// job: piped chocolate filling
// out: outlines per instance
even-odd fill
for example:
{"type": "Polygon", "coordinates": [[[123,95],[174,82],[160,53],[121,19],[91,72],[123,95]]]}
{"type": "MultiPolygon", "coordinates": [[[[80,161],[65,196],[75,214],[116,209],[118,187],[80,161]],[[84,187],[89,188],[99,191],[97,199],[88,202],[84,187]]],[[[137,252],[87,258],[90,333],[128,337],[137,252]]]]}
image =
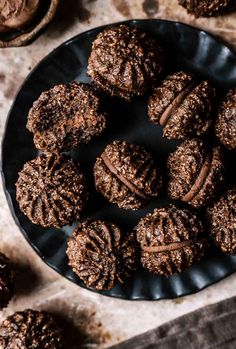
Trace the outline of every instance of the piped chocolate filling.
{"type": "Polygon", "coordinates": [[[195,182],[187,194],[186,193],[182,199],[182,201],[189,202],[193,200],[197,195],[201,189],[207,178],[210,170],[212,159],[212,154],[208,154],[204,163],[197,178],[195,182]]]}
{"type": "Polygon", "coordinates": [[[141,249],[146,252],[154,253],[158,253],[172,251],[178,250],[184,247],[192,245],[193,241],[194,240],[190,240],[186,241],[173,243],[167,245],[157,246],[147,246],[141,245],[141,249]]]}
{"type": "Polygon", "coordinates": [[[167,122],[168,124],[169,119],[174,111],[183,103],[187,96],[191,94],[194,89],[198,86],[198,82],[194,82],[177,96],[169,105],[161,116],[159,121],[161,126],[166,126],[167,122]]]}
{"type": "Polygon", "coordinates": [[[102,159],[107,167],[122,183],[133,193],[142,198],[146,200],[150,199],[150,196],[149,196],[141,190],[139,189],[132,183],[128,180],[120,173],[118,171],[112,164],[105,153],[104,152],[101,156],[102,159]]]}

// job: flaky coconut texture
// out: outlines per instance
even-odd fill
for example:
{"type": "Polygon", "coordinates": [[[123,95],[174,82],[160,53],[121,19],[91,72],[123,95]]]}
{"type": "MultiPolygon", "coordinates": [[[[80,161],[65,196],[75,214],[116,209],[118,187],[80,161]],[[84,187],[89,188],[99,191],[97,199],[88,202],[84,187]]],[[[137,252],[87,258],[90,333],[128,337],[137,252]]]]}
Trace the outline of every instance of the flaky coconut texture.
{"type": "Polygon", "coordinates": [[[139,145],[129,143],[126,141],[115,141],[106,147],[104,151],[97,159],[94,168],[94,173],[96,188],[107,199],[112,203],[117,204],[120,208],[136,210],[139,209],[147,203],[151,199],[158,196],[162,185],[162,177],[161,172],[156,166],[153,160],[152,155],[139,145]]]}
{"type": "Polygon", "coordinates": [[[208,80],[199,80],[192,74],[181,71],[168,76],[163,82],[160,87],[156,88],[149,99],[148,106],[149,119],[155,124],[163,126],[163,134],[165,138],[172,139],[183,140],[189,137],[198,136],[205,134],[211,125],[212,121],[212,107],[216,94],[216,90],[208,80]]]}
{"type": "Polygon", "coordinates": [[[178,0],[180,5],[181,5],[186,8],[189,13],[193,14],[197,17],[202,17],[200,16],[207,17],[219,15],[223,13],[229,8],[233,5],[234,0],[178,0]]]}
{"type": "Polygon", "coordinates": [[[223,252],[228,253],[234,255],[236,254],[236,188],[234,188],[229,190],[219,197],[215,202],[207,211],[207,221],[210,233],[212,238],[215,243],[223,252]]]}
{"type": "Polygon", "coordinates": [[[183,201],[197,208],[208,204],[214,198],[221,188],[224,180],[225,173],[225,169],[223,161],[223,155],[221,149],[217,146],[212,148],[207,146],[202,140],[194,138],[195,139],[189,139],[182,143],[174,152],[169,155],[167,164],[168,168],[169,181],[168,184],[168,194],[173,199],[183,201]]]}
{"type": "Polygon", "coordinates": [[[225,97],[218,111],[216,123],[216,134],[220,142],[225,146],[230,149],[236,149],[236,88],[234,88],[229,91],[225,97]]]}
{"type": "Polygon", "coordinates": [[[141,248],[141,260],[143,267],[153,273],[168,276],[173,274],[182,272],[184,269],[188,268],[193,264],[200,260],[204,254],[207,245],[205,240],[201,238],[203,227],[201,222],[195,214],[186,209],[180,209],[173,205],[162,208],[156,208],[153,212],[142,218],[136,228],[137,238],[141,248]]]}
{"type": "Polygon", "coordinates": [[[124,280],[131,275],[136,268],[137,256],[137,246],[133,233],[127,234],[122,233],[118,227],[112,223],[99,220],[94,221],[90,220],[79,224],[73,233],[71,238],[69,239],[67,253],[69,259],[69,263],[74,271],[83,281],[88,287],[98,290],[108,290],[114,287],[118,283],[123,283],[124,280]]]}
{"type": "Polygon", "coordinates": [[[83,143],[87,143],[96,136],[100,135],[106,126],[106,114],[100,111],[100,98],[91,86],[81,83],[74,82],[67,84],[61,84],[55,86],[49,90],[42,93],[38,99],[33,105],[28,114],[27,128],[33,133],[35,146],[39,149],[50,152],[58,152],[67,151],[76,147],[83,143]]]}
{"type": "Polygon", "coordinates": [[[94,84],[104,91],[111,95],[119,96],[129,101],[134,96],[143,94],[157,82],[163,69],[164,63],[164,55],[163,50],[160,46],[157,41],[152,38],[146,33],[141,32],[137,29],[124,25],[110,28],[105,30],[99,34],[93,43],[91,54],[88,63],[88,73],[91,77],[94,84]]]}
{"type": "Polygon", "coordinates": [[[20,312],[15,313],[4,320],[0,327],[0,348],[3,349],[64,349],[63,342],[61,331],[50,314],[45,313],[28,309],[27,310],[20,312]]]}
{"type": "Polygon", "coordinates": [[[79,218],[82,209],[87,199],[88,195],[85,183],[85,178],[78,165],[70,159],[63,155],[44,153],[25,164],[19,175],[16,185],[16,198],[19,204],[21,211],[30,219],[32,223],[40,225],[44,227],[60,227],[67,224],[71,224],[74,220],[79,218]]]}

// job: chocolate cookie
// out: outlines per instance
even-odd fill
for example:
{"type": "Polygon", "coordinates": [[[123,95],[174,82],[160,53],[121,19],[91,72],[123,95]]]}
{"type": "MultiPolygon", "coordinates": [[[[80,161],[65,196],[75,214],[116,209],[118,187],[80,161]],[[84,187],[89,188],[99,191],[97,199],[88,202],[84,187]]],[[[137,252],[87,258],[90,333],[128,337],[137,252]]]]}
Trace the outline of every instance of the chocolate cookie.
{"type": "Polygon", "coordinates": [[[9,260],[4,254],[0,253],[0,310],[7,306],[14,294],[14,274],[9,260]]]}
{"type": "Polygon", "coordinates": [[[100,99],[91,86],[82,83],[72,82],[73,83],[57,85],[51,89],[42,93],[37,101],[36,100],[29,112],[28,118],[27,127],[34,135],[34,140],[35,146],[39,149],[50,152],[56,152],[67,151],[83,143],[87,143],[96,136],[100,135],[106,125],[106,115],[100,109],[100,99]]]}
{"type": "Polygon", "coordinates": [[[149,200],[157,196],[158,196],[162,183],[162,177],[159,170],[155,166],[152,156],[143,147],[129,143],[125,141],[115,141],[106,147],[104,151],[97,159],[94,168],[94,173],[96,188],[106,198],[111,202],[117,204],[120,208],[136,210],[140,208],[149,200]]]}
{"type": "Polygon", "coordinates": [[[88,63],[88,73],[91,77],[94,84],[104,91],[111,95],[119,96],[129,101],[134,96],[143,94],[156,83],[159,78],[163,68],[164,62],[164,55],[163,50],[158,43],[147,34],[139,31],[138,29],[130,27],[126,25],[121,25],[116,27],[110,28],[105,30],[99,34],[93,43],[91,54],[88,63]]]}
{"type": "Polygon", "coordinates": [[[236,88],[229,90],[222,104],[219,109],[217,116],[216,127],[216,134],[221,143],[227,147],[231,149],[236,149],[236,88]]]}
{"type": "Polygon", "coordinates": [[[168,162],[169,181],[168,188],[168,193],[171,198],[181,200],[188,203],[197,208],[208,203],[208,202],[214,198],[220,187],[224,178],[224,167],[221,149],[217,147],[210,149],[199,139],[189,139],[184,142],[178,147],[176,151],[169,155],[168,162]]]}
{"type": "Polygon", "coordinates": [[[55,322],[53,318],[48,313],[41,312],[28,309],[21,312],[17,312],[5,319],[0,327],[0,348],[3,349],[63,349],[63,341],[61,331],[55,322]]]}
{"type": "Polygon", "coordinates": [[[179,209],[173,205],[170,205],[164,208],[157,208],[151,213],[141,219],[136,228],[138,242],[141,244],[141,260],[143,267],[153,273],[167,276],[170,275],[181,272],[201,259],[204,254],[206,245],[206,241],[201,238],[201,234],[203,230],[202,224],[195,214],[186,209],[179,209]]]}
{"type": "Polygon", "coordinates": [[[78,218],[81,211],[87,199],[87,193],[84,176],[78,166],[71,160],[64,156],[53,154],[41,154],[41,155],[26,163],[19,175],[16,185],[16,198],[19,204],[21,211],[34,223],[46,227],[60,227],[67,224],[71,224],[73,220],[78,218]]]}
{"type": "Polygon", "coordinates": [[[232,0],[203,0],[199,1],[193,0],[178,0],[180,5],[181,5],[186,8],[189,13],[193,14],[197,17],[208,17],[221,14],[223,12],[228,8],[230,8],[233,2],[232,0]]]}
{"type": "Polygon", "coordinates": [[[213,239],[216,244],[223,252],[235,255],[236,253],[236,188],[234,188],[229,190],[218,199],[207,211],[207,221],[209,225],[209,230],[211,235],[213,239]]]}
{"type": "Polygon", "coordinates": [[[10,32],[25,30],[29,26],[36,16],[40,9],[40,0],[33,0],[29,1],[21,0],[7,0],[9,1],[3,0],[5,1],[0,1],[0,33],[10,32]]]}
{"type": "Polygon", "coordinates": [[[123,283],[124,279],[130,276],[136,268],[136,261],[137,255],[135,239],[133,234],[126,235],[121,233],[120,229],[112,223],[99,220],[95,221],[87,221],[79,224],[77,228],[74,231],[71,238],[69,239],[67,253],[69,259],[69,263],[76,274],[82,279],[86,286],[98,290],[108,290],[113,288],[116,283],[123,283]]]}
{"type": "Polygon", "coordinates": [[[171,139],[176,139],[181,140],[191,136],[199,136],[207,132],[212,122],[210,115],[212,110],[212,106],[215,96],[215,89],[208,80],[200,81],[192,74],[183,72],[178,72],[169,76],[168,76],[161,86],[157,88],[149,99],[148,106],[148,112],[151,121],[158,125],[163,126],[163,133],[166,138],[171,139]]]}

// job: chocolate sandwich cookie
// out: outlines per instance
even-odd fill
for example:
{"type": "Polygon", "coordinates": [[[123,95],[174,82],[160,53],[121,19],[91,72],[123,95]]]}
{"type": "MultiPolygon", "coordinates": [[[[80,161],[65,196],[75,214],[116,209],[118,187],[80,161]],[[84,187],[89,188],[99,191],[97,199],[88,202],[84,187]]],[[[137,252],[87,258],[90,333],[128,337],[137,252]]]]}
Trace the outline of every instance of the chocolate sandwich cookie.
{"type": "Polygon", "coordinates": [[[163,126],[163,135],[169,139],[177,139],[181,140],[191,136],[199,136],[207,132],[212,122],[211,118],[212,104],[215,98],[216,91],[209,81],[205,80],[198,80],[193,74],[182,72],[178,72],[167,77],[164,81],[161,86],[157,88],[149,99],[148,106],[148,112],[150,120],[155,124],[163,126]]]}
{"type": "Polygon", "coordinates": [[[234,88],[229,91],[223,101],[218,111],[216,123],[216,134],[219,140],[222,144],[230,149],[236,149],[236,88],[234,88]]]}
{"type": "Polygon", "coordinates": [[[99,34],[93,43],[91,52],[88,63],[88,73],[91,77],[94,84],[100,89],[113,96],[118,96],[123,98],[129,100],[134,96],[143,94],[157,82],[163,69],[164,63],[164,55],[163,50],[157,41],[152,38],[146,33],[140,32],[137,28],[133,28],[126,25],[119,26],[110,28],[105,30],[99,34]]]}
{"type": "Polygon", "coordinates": [[[143,267],[153,273],[167,276],[181,272],[195,263],[203,257],[207,244],[205,239],[202,239],[201,235],[203,231],[203,227],[201,222],[195,214],[186,209],[178,209],[175,205],[170,205],[164,208],[157,208],[151,213],[141,219],[136,228],[137,238],[141,248],[141,260],[143,267]]]}
{"type": "Polygon", "coordinates": [[[207,220],[209,228],[209,231],[215,243],[223,252],[234,255],[236,254],[236,188],[230,189],[218,198],[214,203],[207,211],[207,220]]]}
{"type": "Polygon", "coordinates": [[[17,312],[10,316],[5,319],[2,323],[0,327],[0,348],[3,349],[60,349],[64,348],[63,343],[62,333],[60,329],[52,316],[46,313],[28,309],[21,312],[17,312]]]}
{"type": "Polygon", "coordinates": [[[204,144],[202,140],[196,139],[189,139],[182,143],[173,153],[169,155],[167,167],[168,166],[169,181],[168,186],[168,194],[172,199],[181,200],[197,208],[207,204],[211,200],[215,197],[221,186],[224,179],[224,167],[222,153],[220,147],[209,148],[204,144]]]}
{"type": "Polygon", "coordinates": [[[44,227],[60,227],[67,224],[71,224],[74,219],[78,219],[81,211],[87,199],[88,194],[85,184],[85,178],[78,165],[71,160],[64,156],[55,154],[41,154],[41,155],[26,163],[19,175],[16,185],[16,198],[19,204],[21,211],[30,219],[32,223],[40,225],[44,227]]]}
{"type": "Polygon", "coordinates": [[[229,8],[233,5],[233,1],[231,0],[199,0],[201,1],[195,0],[178,0],[180,5],[187,9],[188,13],[194,14],[197,17],[208,17],[212,16],[219,15],[229,8]]]}
{"type": "Polygon", "coordinates": [[[79,223],[68,242],[68,247],[67,252],[69,263],[76,274],[82,279],[86,286],[98,290],[108,290],[113,288],[116,283],[123,283],[124,280],[131,275],[136,268],[137,252],[137,245],[133,234],[123,234],[117,226],[109,222],[99,220],[93,221],[92,220],[79,223]]]}
{"type": "Polygon", "coordinates": [[[142,207],[145,203],[158,195],[162,184],[162,176],[159,170],[154,163],[152,156],[143,147],[123,141],[115,141],[106,147],[104,151],[97,159],[94,168],[94,173],[96,188],[103,196],[111,202],[117,204],[120,208],[136,210],[142,207]]]}
{"type": "Polygon", "coordinates": [[[27,128],[33,133],[35,146],[39,149],[50,152],[58,152],[67,151],[76,147],[83,143],[87,143],[96,136],[100,135],[106,126],[106,113],[100,110],[100,98],[92,87],[83,83],[72,82],[68,84],[63,84],[57,85],[47,91],[43,92],[30,110],[28,115],[27,128]]]}

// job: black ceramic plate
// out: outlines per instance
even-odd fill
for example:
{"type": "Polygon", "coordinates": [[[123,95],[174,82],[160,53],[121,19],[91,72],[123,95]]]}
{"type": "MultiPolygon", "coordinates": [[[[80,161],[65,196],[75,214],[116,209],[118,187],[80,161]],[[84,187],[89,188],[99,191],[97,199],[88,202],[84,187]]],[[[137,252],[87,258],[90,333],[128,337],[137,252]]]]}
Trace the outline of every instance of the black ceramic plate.
{"type": "MultiPolygon", "coordinates": [[[[67,240],[72,231],[72,227],[64,227],[61,231],[56,229],[46,229],[33,225],[20,211],[15,198],[15,183],[17,179],[17,174],[22,168],[25,162],[35,157],[38,153],[33,144],[31,135],[25,128],[28,110],[41,93],[56,84],[68,82],[74,80],[89,82],[86,72],[87,62],[92,42],[98,33],[103,30],[105,26],[81,34],[70,40],[52,52],[44,59],[40,63],[26,79],[15,100],[9,115],[2,147],[2,173],[6,195],[13,215],[18,226],[28,241],[46,263],[61,274],[79,285],[83,286],[82,282],[76,277],[68,266],[65,252],[67,240]]],[[[135,212],[119,209],[114,205],[110,204],[95,192],[92,175],[92,168],[96,157],[110,141],[117,139],[124,139],[144,145],[148,149],[153,153],[159,163],[163,163],[169,152],[175,149],[177,143],[163,139],[160,128],[151,124],[148,120],[146,107],[147,97],[136,99],[129,105],[116,101],[106,101],[112,113],[108,129],[104,135],[79,149],[69,153],[73,158],[79,161],[87,174],[92,198],[88,204],[83,217],[101,218],[113,221],[126,230],[132,229],[140,218],[155,207],[169,203],[164,197],[151,203],[143,210],[135,212]]],[[[133,20],[126,23],[148,32],[162,42],[167,50],[167,58],[169,62],[169,71],[179,69],[192,70],[212,80],[223,88],[228,88],[236,85],[236,55],[228,48],[207,33],[180,23],[158,20],[133,20]]],[[[154,276],[140,269],[132,279],[108,292],[101,292],[106,295],[127,299],[142,299],[153,300],[177,297],[196,292],[227,276],[236,270],[236,257],[225,255],[213,250],[202,262],[194,266],[189,270],[169,278],[154,276]]]]}

